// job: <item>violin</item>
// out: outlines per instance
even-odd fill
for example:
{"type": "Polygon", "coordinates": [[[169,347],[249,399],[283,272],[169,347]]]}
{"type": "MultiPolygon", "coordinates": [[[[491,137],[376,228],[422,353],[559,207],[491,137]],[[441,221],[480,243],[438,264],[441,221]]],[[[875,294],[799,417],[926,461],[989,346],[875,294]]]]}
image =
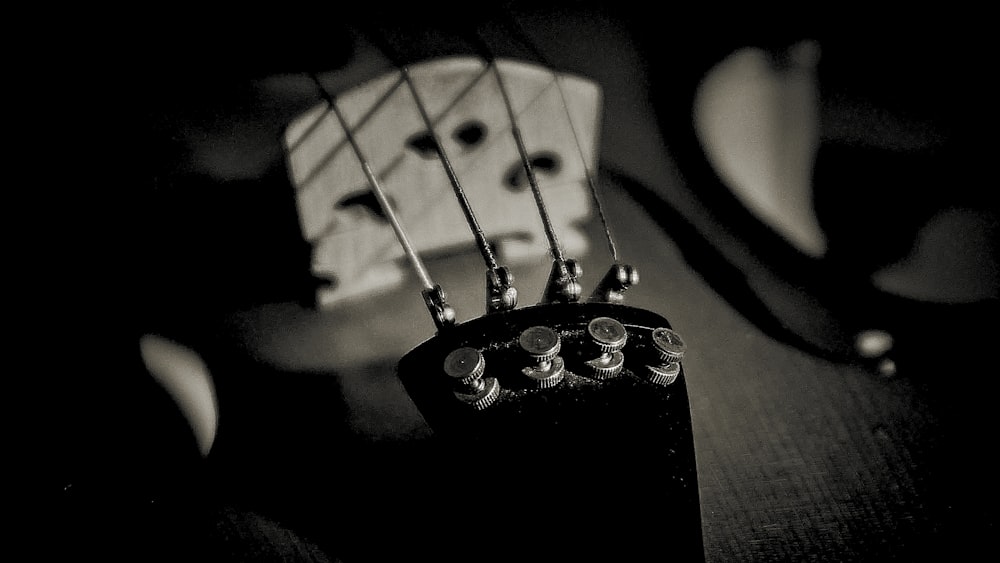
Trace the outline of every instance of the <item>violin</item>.
{"type": "MultiPolygon", "coordinates": [[[[263,305],[239,311],[193,344],[211,375],[210,393],[217,400],[217,419],[201,414],[208,430],[198,442],[228,498],[253,499],[250,506],[291,526],[339,557],[362,561],[426,558],[440,561],[658,559],[703,560],[701,512],[683,357],[687,344],[663,313],[627,298],[643,267],[625,262],[629,243],[617,243],[599,167],[603,93],[601,84],[583,75],[558,70],[524,47],[514,57],[485,32],[478,46],[466,39],[457,53],[400,56],[415,40],[384,31],[356,37],[354,58],[342,68],[264,79],[257,87],[300,96],[303,102],[281,117],[280,153],[271,166],[226,157],[227,144],[191,161],[236,197],[255,197],[251,182],[285,198],[273,214],[294,219],[281,225],[309,272],[295,281],[297,304],[263,305]],[[283,318],[261,323],[260,314],[283,318]]],[[[242,243],[249,268],[267,259],[266,223],[258,223],[242,243]]],[[[165,341],[147,336],[144,349],[154,357],[165,341]]]]}
{"type": "Polygon", "coordinates": [[[162,334],[184,333],[212,375],[219,416],[207,458],[222,494],[274,518],[346,560],[389,560],[420,555],[440,560],[699,559],[813,553],[819,548],[855,557],[884,533],[910,547],[938,517],[896,520],[893,510],[922,515],[917,504],[951,498],[911,473],[929,460],[935,468],[951,449],[915,438],[906,422],[927,413],[919,382],[871,376],[869,365],[858,365],[853,337],[869,317],[840,307],[858,288],[838,288],[826,269],[795,254],[771,234],[760,236],[775,254],[721,244],[746,218],[720,226],[702,201],[669,188],[683,175],[724,211],[733,203],[713,190],[705,163],[673,163],[664,151],[663,129],[689,134],[689,106],[653,111],[650,98],[664,84],[641,74],[646,61],[627,48],[624,30],[602,10],[559,11],[560,22],[543,9],[526,15],[547,60],[508,27],[487,19],[475,37],[389,18],[377,33],[351,27],[309,55],[312,68],[260,78],[238,93],[208,84],[195,95],[250,117],[238,128],[208,110],[191,118],[205,128],[160,122],[169,140],[158,154],[184,152],[184,164],[155,176],[150,198],[160,217],[196,217],[150,253],[195,251],[200,275],[151,267],[162,334]],[[874,525],[859,531],[834,509],[856,490],[859,473],[878,490],[860,509],[874,525]],[[799,495],[802,479],[818,480],[806,502],[768,505],[764,527],[733,524],[758,521],[752,499],[799,495]],[[609,42],[622,48],[619,73],[584,60],[609,42]],[[553,102],[535,113],[518,111],[518,96],[534,92],[553,102]],[[550,48],[569,38],[566,27],[595,32],[566,51],[550,48]],[[449,159],[480,227],[472,225],[444,160],[449,159]],[[782,318],[782,297],[811,314],[782,318]],[[401,244],[389,217],[394,213],[414,252],[401,244]],[[494,71],[510,90],[513,120],[494,71]],[[689,271],[714,272],[710,287],[689,271]],[[678,341],[691,345],[686,357],[678,359],[678,341]],[[729,374],[699,381],[699,371],[729,374]],[[839,546],[829,530],[851,536],[839,546]],[[854,356],[846,366],[826,361],[854,356]],[[789,533],[774,541],[775,525],[789,533]],[[462,94],[478,87],[492,95],[462,94]]]}
{"type": "Polygon", "coordinates": [[[452,57],[408,65],[336,96],[314,77],[324,102],[291,123],[285,135],[287,156],[304,238],[312,244],[312,273],[329,278],[317,291],[320,305],[373,290],[361,284],[382,284],[403,254],[413,269],[437,333],[401,358],[395,372],[433,433],[435,456],[407,480],[430,495],[421,503],[436,510],[407,523],[399,556],[422,554],[437,560],[594,560],[618,557],[657,560],[666,554],[684,560],[702,559],[700,513],[689,410],[681,362],[685,344],[662,315],[623,304],[628,288],[639,280],[635,267],[620,263],[609,227],[604,230],[615,262],[588,299],[583,296],[581,265],[568,256],[570,225],[587,211],[582,198],[592,196],[603,217],[595,177],[595,124],[599,121],[596,85],[542,67],[490,56],[482,59],[452,57]],[[462,244],[477,246],[486,270],[481,316],[460,323],[441,286],[434,282],[420,255],[462,244]],[[496,256],[523,258],[539,247],[553,258],[548,279],[534,306],[520,306],[514,275],[496,256]],[[377,204],[372,214],[346,211],[369,195],[377,204]],[[468,532],[454,532],[442,518],[476,522],[468,532]],[[602,533],[583,538],[579,531],[598,522],[602,533]],[[537,524],[539,533],[523,533],[509,526],[532,528],[537,524]],[[473,239],[458,233],[466,222],[473,239]],[[454,195],[460,211],[444,199],[454,195]],[[657,474],[650,482],[638,476],[644,473],[657,474]]]}

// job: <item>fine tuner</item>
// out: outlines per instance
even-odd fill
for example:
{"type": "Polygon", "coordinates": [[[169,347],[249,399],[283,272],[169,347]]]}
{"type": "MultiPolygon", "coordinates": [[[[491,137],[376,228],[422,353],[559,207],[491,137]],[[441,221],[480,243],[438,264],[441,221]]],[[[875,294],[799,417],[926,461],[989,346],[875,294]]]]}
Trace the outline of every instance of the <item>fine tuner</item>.
{"type": "MultiPolygon", "coordinates": [[[[664,400],[664,408],[686,409],[686,405],[674,405],[673,394],[684,395],[679,380],[685,345],[680,335],[667,326],[666,320],[652,312],[617,304],[592,302],[584,304],[539,305],[475,319],[461,325],[462,330],[448,330],[419,346],[401,360],[398,371],[403,384],[432,427],[464,435],[509,431],[505,417],[552,417],[552,408],[561,401],[571,399],[575,394],[596,392],[602,389],[664,400]],[[495,421],[497,428],[487,429],[495,421]]],[[[529,424],[527,432],[545,431],[529,424]]]]}
{"type": "MultiPolygon", "coordinates": [[[[529,391],[550,389],[565,381],[568,386],[598,383],[622,376],[626,361],[624,352],[632,332],[629,363],[633,368],[625,372],[627,376],[664,388],[674,383],[680,374],[680,362],[684,352],[684,344],[679,334],[667,327],[626,326],[612,317],[598,316],[585,323],[584,312],[580,310],[580,320],[558,324],[558,330],[545,325],[535,325],[507,335],[504,341],[491,333],[486,342],[465,338],[455,342],[457,346],[444,357],[442,364],[443,373],[451,384],[454,398],[474,410],[484,410],[496,404],[503,390],[508,390],[507,399],[512,401],[529,391]]],[[[613,314],[628,315],[629,307],[611,308],[613,314]]],[[[516,324],[519,319],[508,317],[507,321],[516,324]]]]}

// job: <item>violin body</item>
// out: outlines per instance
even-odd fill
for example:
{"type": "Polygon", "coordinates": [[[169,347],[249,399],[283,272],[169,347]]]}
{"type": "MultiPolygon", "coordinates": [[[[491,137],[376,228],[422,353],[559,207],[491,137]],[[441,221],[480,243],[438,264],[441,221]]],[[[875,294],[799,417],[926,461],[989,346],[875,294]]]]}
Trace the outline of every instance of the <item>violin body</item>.
{"type": "MultiPolygon", "coordinates": [[[[404,285],[318,311],[313,249],[303,235],[293,174],[287,163],[286,127],[321,102],[308,70],[339,95],[395,69],[353,26],[331,33],[300,34],[259,63],[251,55],[236,61],[253,72],[224,74],[195,44],[186,61],[193,73],[156,60],[142,112],[155,107],[137,238],[146,243],[134,282],[140,289],[123,308],[138,330],[174,337],[203,355],[217,390],[219,431],[207,460],[209,480],[185,491],[269,517],[346,561],[406,559],[471,560],[701,559],[703,542],[709,560],[790,559],[893,560],[964,544],[990,527],[994,495],[983,445],[986,394],[959,383],[939,386],[941,368],[926,358],[926,346],[898,341],[928,380],[874,376],[867,365],[827,361],[854,353],[853,330],[879,318],[930,341],[944,335],[962,374],[978,374],[984,350],[963,309],[890,300],[888,310],[855,298],[869,278],[850,269],[849,251],[828,270],[789,251],[785,242],[732,203],[692,139],[688,91],[731,46],[727,40],[693,50],[680,35],[664,44],[651,24],[640,39],[610,9],[521,10],[558,67],[602,87],[604,111],[594,143],[608,192],[607,211],[627,260],[643,272],[643,281],[626,294],[628,306],[594,303],[534,305],[544,288],[548,263],[536,255],[513,267],[523,305],[512,312],[483,316],[482,263],[466,249],[440,248],[428,257],[430,270],[462,315],[454,330],[436,333],[416,290],[404,285]],[[464,409],[442,367],[450,352],[465,347],[478,349],[501,391],[487,409],[464,409]],[[553,388],[525,389],[520,333],[546,325],[562,336],[564,379],[553,388]],[[621,374],[605,382],[586,375],[592,346],[580,331],[598,317],[614,318],[629,330],[621,374]],[[644,378],[651,331],[673,325],[693,344],[683,369],[669,386],[657,387],[644,378]],[[961,332],[926,330],[925,321],[961,332]]],[[[80,457],[107,455],[110,467],[162,446],[148,430],[156,410],[135,406],[119,417],[124,391],[73,395],[66,412],[89,414],[93,404],[131,438],[94,450],[89,426],[74,423],[80,457]]],[[[422,18],[402,25],[405,15],[383,22],[416,64],[468,52],[422,18]]],[[[156,505],[142,492],[127,491],[127,518],[136,520],[190,483],[156,467],[156,505]]],[[[580,256],[589,289],[607,266],[595,217],[571,220],[586,234],[588,252],[580,256]]],[[[352,202],[365,186],[355,177],[340,195],[352,202]]],[[[503,57],[538,62],[512,42],[503,57]]],[[[71,502],[88,481],[72,475],[71,502]]],[[[413,131],[389,141],[404,148],[413,131]]],[[[108,496],[99,488],[88,498],[101,503],[108,496]]],[[[243,37],[259,57],[262,42],[243,37]]],[[[367,210],[354,219],[376,223],[367,210]]],[[[506,173],[511,161],[490,163],[506,173]]],[[[167,521],[186,521],[184,509],[167,521]]]]}

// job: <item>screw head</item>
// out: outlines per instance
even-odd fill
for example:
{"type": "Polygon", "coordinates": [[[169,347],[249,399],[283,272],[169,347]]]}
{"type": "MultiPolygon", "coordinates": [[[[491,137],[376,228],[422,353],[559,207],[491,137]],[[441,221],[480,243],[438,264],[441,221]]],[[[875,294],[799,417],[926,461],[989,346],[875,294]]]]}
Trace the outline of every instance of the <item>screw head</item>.
{"type": "Polygon", "coordinates": [[[656,352],[660,360],[664,364],[669,364],[679,362],[683,357],[686,350],[686,346],[680,335],[671,329],[661,327],[654,330],[652,334],[652,341],[656,352]]]}
{"type": "Polygon", "coordinates": [[[559,335],[555,331],[548,327],[542,326],[535,326],[527,329],[522,332],[519,338],[519,346],[534,359],[539,362],[549,361],[558,355],[561,345],[561,341],[559,335]]]}
{"type": "Polygon", "coordinates": [[[607,317],[597,317],[588,324],[587,331],[592,340],[598,347],[602,353],[611,353],[619,351],[625,346],[627,339],[627,332],[624,326],[617,320],[607,317]]]}
{"type": "Polygon", "coordinates": [[[452,351],[446,356],[443,367],[446,375],[454,380],[459,382],[464,385],[468,386],[472,384],[483,375],[485,368],[485,360],[482,354],[478,349],[469,347],[461,347],[452,351]]]}

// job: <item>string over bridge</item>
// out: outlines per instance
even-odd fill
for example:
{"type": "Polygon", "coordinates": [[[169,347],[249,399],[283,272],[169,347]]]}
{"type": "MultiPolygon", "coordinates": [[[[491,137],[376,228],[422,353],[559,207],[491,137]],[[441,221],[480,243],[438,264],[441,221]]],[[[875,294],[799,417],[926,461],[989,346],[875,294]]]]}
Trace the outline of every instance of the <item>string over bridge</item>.
{"type": "Polygon", "coordinates": [[[487,64],[493,71],[510,123],[512,134],[545,231],[546,236],[550,244],[550,251],[554,259],[551,273],[542,298],[542,303],[557,302],[578,302],[582,289],[577,279],[582,273],[582,268],[574,260],[565,258],[553,227],[538,184],[508,92],[501,73],[494,58],[490,56],[487,64]]]}
{"type": "MultiPolygon", "coordinates": [[[[563,84],[563,76],[556,72],[552,63],[515,21],[513,26],[505,30],[504,34],[518,36],[525,47],[551,72],[553,83],[561,101],[561,106],[583,168],[585,179],[599,216],[613,263],[588,300],[592,302],[623,303],[624,293],[630,286],[639,283],[639,274],[635,267],[619,263],[618,252],[597,186],[596,176],[588,162],[588,157],[577,128],[563,84]]],[[[570,273],[577,265],[563,261],[553,234],[551,238],[555,260],[543,302],[577,299],[570,297],[579,290],[574,277],[570,273]]],[[[471,39],[485,58],[492,64],[495,58],[485,38],[478,31],[471,39]]],[[[515,139],[521,152],[529,178],[533,179],[530,160],[524,159],[523,142],[515,123],[515,139]]],[[[511,122],[515,122],[499,71],[495,72],[510,114],[511,122]]],[[[539,194],[536,189],[536,198],[544,221],[546,213],[539,194]]]]}
{"type": "MultiPolygon", "coordinates": [[[[496,269],[485,261],[486,311],[514,305],[511,276],[517,268],[536,264],[552,252],[522,162],[511,138],[510,121],[488,64],[480,57],[458,56],[411,63],[406,69],[433,123],[434,141],[398,68],[337,94],[337,104],[415,249],[422,256],[444,257],[477,245],[475,231],[455,226],[468,221],[438,156],[436,144],[443,146],[486,238],[476,254],[495,253],[496,269]]],[[[311,273],[325,283],[316,287],[316,304],[323,309],[397,288],[412,270],[341,127],[325,100],[293,120],[286,129],[287,167],[295,195],[303,238],[311,247],[311,273]]],[[[503,75],[538,182],[543,184],[551,222],[565,257],[583,254],[591,244],[582,226],[584,220],[595,215],[593,200],[587,196],[586,166],[595,167],[602,92],[595,82],[575,75],[559,75],[587,162],[580,160],[562,101],[548,68],[519,60],[499,59],[495,62],[503,75]]],[[[336,85],[325,74],[320,76],[329,89],[336,85]]]]}
{"type": "Polygon", "coordinates": [[[514,279],[508,268],[499,266],[488,241],[453,167],[441,141],[435,129],[434,124],[411,78],[407,66],[400,67],[400,73],[412,96],[439,158],[474,237],[478,248],[488,268],[486,280],[487,291],[486,306],[487,313],[491,313],[513,309],[517,303],[517,292],[513,284],[514,279]]]}
{"type": "Polygon", "coordinates": [[[352,148],[369,183],[371,190],[419,279],[424,288],[422,294],[436,327],[440,331],[455,324],[456,314],[453,308],[447,304],[445,294],[441,287],[433,282],[425,266],[410,241],[391,204],[386,196],[359,145],[346,119],[340,110],[333,95],[329,93],[315,75],[311,75],[320,90],[321,94],[341,125],[347,140],[352,148]]]}

